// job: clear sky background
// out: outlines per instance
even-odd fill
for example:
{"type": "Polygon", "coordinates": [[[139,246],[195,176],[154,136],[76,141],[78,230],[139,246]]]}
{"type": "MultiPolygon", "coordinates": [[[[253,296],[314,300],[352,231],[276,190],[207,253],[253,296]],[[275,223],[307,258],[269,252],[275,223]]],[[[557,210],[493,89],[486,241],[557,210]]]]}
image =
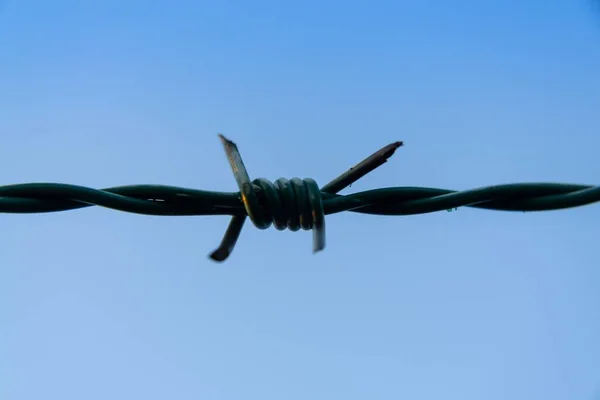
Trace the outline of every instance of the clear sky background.
{"type": "MultiPolygon", "coordinates": [[[[261,231],[248,224],[230,260],[216,265],[206,257],[219,243],[228,217],[149,217],[95,208],[52,214],[0,216],[0,400],[135,399],[331,399],[584,400],[600,398],[600,204],[562,211],[525,214],[462,209],[455,212],[391,218],[345,213],[327,217],[328,248],[313,256],[310,232],[261,231]]],[[[219,1],[4,1],[0,7],[0,183],[62,182],[99,188],[127,184],[164,184],[233,192],[237,188],[216,133],[221,132],[237,142],[252,178],[313,177],[321,185],[382,146],[398,139],[406,142],[390,162],[345,192],[402,185],[465,189],[494,184],[534,181],[597,184],[600,178],[600,11],[586,0],[488,1],[219,1]]]]}

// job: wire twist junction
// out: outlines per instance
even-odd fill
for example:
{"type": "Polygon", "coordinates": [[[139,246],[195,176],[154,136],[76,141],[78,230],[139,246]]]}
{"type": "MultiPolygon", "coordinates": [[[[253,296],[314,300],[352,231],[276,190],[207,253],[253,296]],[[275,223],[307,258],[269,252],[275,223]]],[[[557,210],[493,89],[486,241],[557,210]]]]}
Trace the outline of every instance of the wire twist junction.
{"type": "Polygon", "coordinates": [[[220,135],[228,159],[239,188],[239,192],[217,192],[161,185],[137,185],[114,187],[100,190],[74,185],[54,183],[32,183],[0,186],[0,213],[39,213],[64,211],[97,206],[138,214],[164,216],[231,215],[232,219],[218,248],[209,255],[214,261],[224,261],[234,248],[245,221],[248,217],[258,229],[266,229],[272,225],[279,230],[313,230],[313,252],[325,248],[325,215],[346,211],[379,215],[412,215],[453,209],[464,206],[492,210],[529,212],[564,209],[600,202],[600,186],[551,183],[522,183],[491,186],[458,192],[444,189],[417,187],[398,187],[384,188],[343,195],[336,194],[386,162],[403,143],[396,142],[384,147],[319,189],[315,181],[309,178],[278,179],[274,183],[262,178],[251,181],[235,144],[220,135]]]}
{"type": "MultiPolygon", "coordinates": [[[[248,174],[235,143],[227,139],[223,135],[219,135],[240,191],[241,198],[247,214],[255,226],[260,229],[267,229],[273,222],[277,230],[288,228],[292,231],[297,231],[301,228],[305,230],[313,230],[313,252],[323,250],[325,246],[325,223],[321,192],[316,182],[309,178],[302,179],[294,178],[290,181],[283,178],[278,179],[274,184],[262,177],[251,182],[248,174]],[[257,187],[261,192],[264,200],[262,204],[257,193],[257,187]]],[[[236,243],[246,218],[245,216],[234,216],[231,221],[220,246],[209,256],[216,261],[223,261],[228,257],[236,243]]]]}

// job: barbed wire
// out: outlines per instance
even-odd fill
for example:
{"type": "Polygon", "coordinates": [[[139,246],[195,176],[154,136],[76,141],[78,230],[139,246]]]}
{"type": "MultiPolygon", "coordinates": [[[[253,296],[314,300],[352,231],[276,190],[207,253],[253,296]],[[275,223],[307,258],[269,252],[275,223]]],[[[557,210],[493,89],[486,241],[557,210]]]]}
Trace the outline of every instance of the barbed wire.
{"type": "Polygon", "coordinates": [[[521,183],[490,186],[461,191],[422,187],[388,187],[344,195],[338,193],[386,162],[403,143],[396,142],[382,148],[321,188],[310,178],[279,179],[274,182],[261,178],[251,181],[235,143],[219,135],[238,186],[239,192],[218,192],[163,185],[134,185],[97,189],[75,185],[55,183],[31,183],[0,186],[0,213],[42,213],[72,210],[93,206],[98,206],[126,212],[148,215],[167,216],[230,215],[232,218],[220,245],[210,256],[215,261],[224,261],[231,254],[247,217],[260,229],[266,229],[273,225],[279,230],[313,230],[313,253],[325,249],[325,215],[347,211],[366,214],[393,216],[421,214],[467,207],[492,210],[529,212],[564,209],[600,202],[600,186],[552,183],[521,183]]]}

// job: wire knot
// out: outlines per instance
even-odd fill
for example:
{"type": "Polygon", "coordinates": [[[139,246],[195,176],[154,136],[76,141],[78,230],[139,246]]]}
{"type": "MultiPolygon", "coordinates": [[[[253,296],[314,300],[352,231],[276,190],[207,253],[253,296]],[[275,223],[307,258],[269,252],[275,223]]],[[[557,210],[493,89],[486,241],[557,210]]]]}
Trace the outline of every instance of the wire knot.
{"type": "Polygon", "coordinates": [[[296,178],[289,179],[281,178],[273,183],[267,179],[261,178],[251,181],[236,144],[219,134],[233,173],[239,188],[241,200],[243,204],[247,215],[234,215],[220,245],[210,256],[214,261],[223,261],[229,256],[239,237],[246,217],[249,217],[255,226],[260,229],[267,229],[273,224],[277,230],[288,229],[295,232],[300,229],[313,231],[313,253],[325,249],[325,221],[322,194],[334,194],[340,191],[385,162],[403,142],[395,142],[385,147],[320,189],[315,181],[309,178],[302,179],[296,178]]]}
{"type": "Polygon", "coordinates": [[[267,229],[273,224],[277,230],[289,229],[290,231],[307,230],[321,230],[324,226],[324,212],[320,189],[315,181],[310,178],[301,179],[297,178],[288,179],[282,178],[278,179],[273,183],[263,177],[252,181],[252,189],[247,189],[242,192],[242,201],[249,217],[255,226],[260,229],[267,229]]]}

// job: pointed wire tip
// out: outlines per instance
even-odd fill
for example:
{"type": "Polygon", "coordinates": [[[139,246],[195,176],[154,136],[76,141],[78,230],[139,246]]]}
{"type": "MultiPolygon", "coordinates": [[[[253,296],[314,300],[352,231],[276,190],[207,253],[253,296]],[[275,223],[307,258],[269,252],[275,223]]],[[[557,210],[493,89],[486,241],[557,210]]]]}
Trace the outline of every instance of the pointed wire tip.
{"type": "Polygon", "coordinates": [[[405,144],[401,141],[396,141],[384,147],[378,152],[380,156],[386,159],[386,160],[392,156],[398,148],[404,145],[405,144]]]}
{"type": "Polygon", "coordinates": [[[399,147],[403,146],[403,141],[397,141],[383,147],[348,170],[322,187],[321,190],[328,193],[335,194],[354,183],[356,181],[385,163],[395,152],[399,147]]]}
{"type": "Polygon", "coordinates": [[[210,260],[211,259],[217,262],[222,262],[226,260],[228,258],[229,254],[225,249],[218,249],[214,251],[209,255],[210,260]]]}
{"type": "Polygon", "coordinates": [[[223,134],[219,133],[218,132],[218,136],[223,143],[226,144],[233,144],[235,143],[225,137],[223,134]]]}

